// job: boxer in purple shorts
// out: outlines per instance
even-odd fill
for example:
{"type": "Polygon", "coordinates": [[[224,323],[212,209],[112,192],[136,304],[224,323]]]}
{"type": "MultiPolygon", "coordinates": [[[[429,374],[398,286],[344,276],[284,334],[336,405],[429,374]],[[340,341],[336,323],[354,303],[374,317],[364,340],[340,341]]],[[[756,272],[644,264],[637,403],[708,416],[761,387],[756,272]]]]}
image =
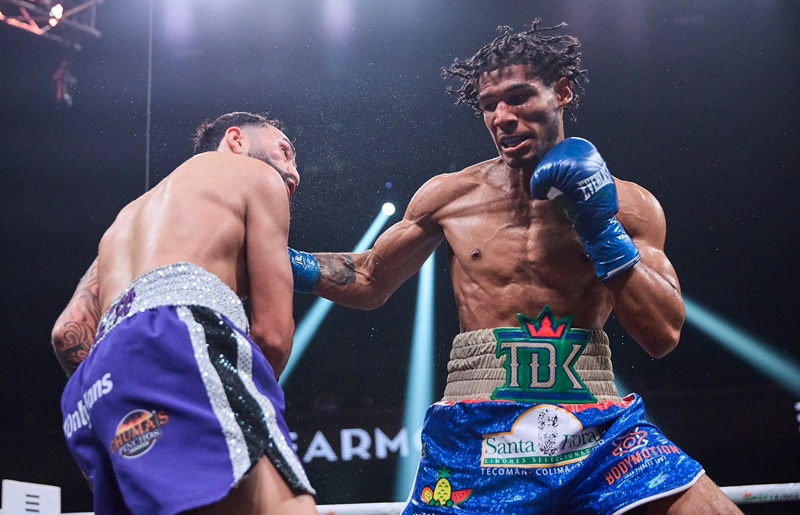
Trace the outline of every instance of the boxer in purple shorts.
{"type": "Polygon", "coordinates": [[[676,349],[686,314],[676,271],[665,253],[666,223],[663,209],[653,194],[635,183],[614,178],[594,144],[582,138],[565,136],[564,113],[573,114],[586,78],[577,37],[557,33],[564,25],[543,27],[537,18],[528,30],[515,33],[508,27],[499,27],[500,35],[467,60],[456,59],[443,73],[461,84],[449,91],[481,116],[498,154],[457,172],[437,175],[421,186],[410,201],[402,220],[385,231],[369,250],[360,253],[290,252],[296,291],[313,293],[352,308],[373,309],[382,305],[444,242],[461,329],[452,346],[443,402],[432,407],[423,430],[422,462],[406,513],[610,513],[632,509],[654,514],[741,513],[699,466],[644,420],[642,402],[636,396],[620,399],[614,386],[608,341],[603,329],[612,312],[625,330],[652,358],[661,358],[676,349]]]}
{"type": "Polygon", "coordinates": [[[67,444],[93,490],[95,514],[253,514],[316,515],[314,493],[293,447],[283,415],[285,401],[277,380],[288,361],[294,333],[292,275],[287,256],[289,201],[299,181],[293,146],[280,129],[279,122],[262,115],[234,111],[202,124],[198,130],[194,155],[152,189],[123,208],[100,241],[98,254],[53,329],[52,341],[57,357],[70,378],[62,396],[63,427],[67,444]],[[242,304],[244,298],[250,301],[250,319],[242,304]]]}
{"type": "Polygon", "coordinates": [[[99,504],[115,513],[123,512],[125,506],[133,513],[175,513],[220,501],[265,454],[292,488],[298,492],[314,493],[294,452],[283,416],[284,398],[271,366],[246,334],[247,319],[239,298],[215,276],[194,265],[184,263],[158,268],[135,280],[102,317],[96,342],[89,355],[70,380],[63,396],[64,429],[71,452],[98,492],[104,492],[111,497],[99,504]],[[114,484],[119,477],[118,489],[105,486],[114,484]]]}

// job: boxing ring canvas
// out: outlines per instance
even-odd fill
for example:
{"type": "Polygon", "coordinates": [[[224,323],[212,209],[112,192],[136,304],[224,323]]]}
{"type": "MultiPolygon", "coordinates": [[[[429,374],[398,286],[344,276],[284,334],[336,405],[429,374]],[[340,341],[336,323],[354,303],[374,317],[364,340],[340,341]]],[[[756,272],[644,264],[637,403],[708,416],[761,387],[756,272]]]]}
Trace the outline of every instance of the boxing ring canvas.
{"type": "MultiPolygon", "coordinates": [[[[19,1],[0,0],[0,77],[4,78],[0,136],[0,210],[3,343],[0,347],[2,416],[0,424],[0,479],[58,488],[61,513],[91,512],[91,492],[65,447],[58,401],[66,380],[49,346],[51,327],[95,254],[98,239],[121,207],[157,182],[191,154],[190,141],[196,122],[233,110],[267,111],[284,122],[297,150],[302,183],[292,203],[290,246],[307,251],[349,251],[359,243],[387,201],[398,208],[382,222],[384,228],[398,221],[415,191],[430,177],[494,157],[497,153],[480,118],[446,94],[441,68],[472,54],[504,24],[522,30],[537,15],[551,25],[566,20],[570,32],[579,36],[590,81],[566,133],[594,140],[615,176],[638,182],[658,197],[667,215],[667,252],[680,277],[689,315],[677,350],[660,361],[649,358],[613,317],[607,326],[618,385],[645,398],[648,416],[737,499],[788,500],[752,504],[752,513],[777,513],[797,505],[786,491],[746,490],[749,485],[795,485],[800,479],[800,361],[797,335],[799,246],[797,235],[800,148],[798,8],[795,2],[551,2],[460,0],[333,0],[102,2],[89,30],[66,24],[40,35],[7,22],[19,13],[19,1]]],[[[423,384],[434,400],[443,393],[450,342],[459,329],[444,246],[434,254],[429,289],[415,275],[380,309],[364,312],[333,305],[314,324],[313,334],[286,382],[287,420],[320,504],[337,513],[357,513],[363,504],[395,514],[419,455],[419,424],[407,416],[408,384],[423,384]],[[421,297],[428,300],[430,348],[413,360],[421,297]]],[[[317,298],[297,294],[294,309],[298,326],[312,312],[317,298]]]]}

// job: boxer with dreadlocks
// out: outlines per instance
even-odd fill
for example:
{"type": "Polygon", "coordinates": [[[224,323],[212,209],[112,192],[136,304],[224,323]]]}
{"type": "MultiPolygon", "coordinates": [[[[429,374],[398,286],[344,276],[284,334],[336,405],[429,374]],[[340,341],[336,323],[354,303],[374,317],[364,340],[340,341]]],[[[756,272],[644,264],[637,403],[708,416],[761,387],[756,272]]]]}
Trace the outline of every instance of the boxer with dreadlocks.
{"type": "Polygon", "coordinates": [[[563,115],[575,109],[585,76],[577,37],[552,33],[565,25],[542,29],[537,19],[529,30],[515,33],[503,26],[499,36],[468,60],[457,60],[443,73],[461,81],[460,89],[450,91],[481,115],[499,153],[498,157],[429,180],[414,195],[403,218],[378,238],[372,249],[362,253],[307,253],[290,250],[297,291],[306,291],[358,309],[378,308],[445,240],[461,328],[451,347],[447,382],[442,400],[429,407],[422,432],[422,459],[405,513],[450,513],[456,504],[460,513],[618,513],[634,510],[650,513],[738,513],[738,509],[705,474],[702,468],[644,418],[644,403],[638,395],[619,396],[614,380],[609,340],[603,329],[612,311],[625,329],[651,357],[661,358],[676,348],[686,315],[678,278],[664,251],[667,222],[657,198],[640,186],[613,177],[596,147],[584,138],[565,138],[563,115]]]}

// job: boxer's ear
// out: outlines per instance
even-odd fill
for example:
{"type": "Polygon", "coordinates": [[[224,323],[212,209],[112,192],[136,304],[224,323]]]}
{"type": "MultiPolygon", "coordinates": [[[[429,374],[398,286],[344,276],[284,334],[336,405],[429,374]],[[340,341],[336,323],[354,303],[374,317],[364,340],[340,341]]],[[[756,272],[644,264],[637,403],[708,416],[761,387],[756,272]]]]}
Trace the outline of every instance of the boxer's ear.
{"type": "Polygon", "coordinates": [[[246,143],[244,133],[241,128],[233,126],[227,129],[223,139],[220,143],[219,151],[227,151],[239,154],[246,154],[246,143]]]}
{"type": "Polygon", "coordinates": [[[554,84],[553,89],[560,108],[564,107],[572,101],[573,95],[572,82],[566,77],[562,77],[554,84]]]}

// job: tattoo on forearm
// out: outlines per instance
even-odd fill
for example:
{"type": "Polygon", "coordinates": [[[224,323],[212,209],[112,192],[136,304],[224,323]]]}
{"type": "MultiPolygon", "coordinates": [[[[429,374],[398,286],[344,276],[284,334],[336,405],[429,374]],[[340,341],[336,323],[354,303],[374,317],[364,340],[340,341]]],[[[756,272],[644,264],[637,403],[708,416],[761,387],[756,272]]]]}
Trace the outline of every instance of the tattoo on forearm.
{"type": "Polygon", "coordinates": [[[86,324],[72,321],[66,323],[58,340],[54,340],[53,344],[55,349],[56,355],[65,371],[70,374],[76,370],[78,366],[88,355],[89,350],[94,342],[94,331],[86,324]]]}
{"type": "Polygon", "coordinates": [[[350,256],[333,254],[327,255],[323,254],[316,256],[320,266],[321,276],[324,280],[337,286],[342,286],[355,283],[356,279],[354,260],[350,256]]]}
{"type": "Polygon", "coordinates": [[[97,273],[97,261],[95,260],[79,283],[73,296],[66,308],[57,321],[52,343],[57,357],[63,369],[70,375],[76,370],[78,366],[86,357],[95,340],[95,333],[100,319],[99,288],[97,273]]]}

